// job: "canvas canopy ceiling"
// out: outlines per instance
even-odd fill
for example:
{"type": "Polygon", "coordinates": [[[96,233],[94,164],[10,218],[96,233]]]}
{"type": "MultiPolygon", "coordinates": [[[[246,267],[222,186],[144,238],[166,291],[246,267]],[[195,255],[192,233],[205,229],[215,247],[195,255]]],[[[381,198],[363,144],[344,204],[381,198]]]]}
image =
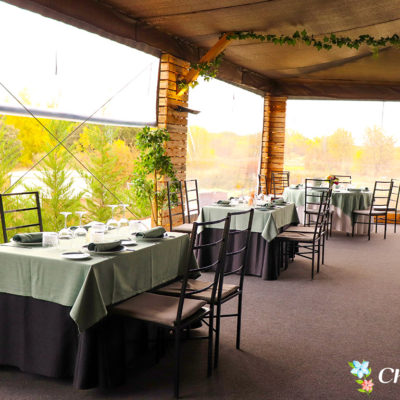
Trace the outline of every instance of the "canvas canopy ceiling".
{"type": "MultiPolygon", "coordinates": [[[[101,34],[153,54],[164,51],[192,62],[197,62],[204,53],[215,44],[222,33],[233,31],[254,31],[260,33],[292,34],[297,30],[305,29],[309,34],[320,35],[334,33],[338,36],[357,37],[362,34],[369,34],[376,37],[400,34],[400,2],[391,0],[335,0],[310,0],[306,1],[290,0],[180,0],[176,1],[152,0],[6,0],[8,2],[101,34]]],[[[219,78],[251,89],[257,92],[269,92],[294,98],[319,98],[400,100],[400,48],[388,47],[381,50],[378,57],[373,57],[371,50],[366,45],[357,50],[345,48],[334,48],[330,51],[318,50],[305,45],[283,46],[247,40],[233,42],[225,51],[224,62],[220,69],[219,78]]]]}

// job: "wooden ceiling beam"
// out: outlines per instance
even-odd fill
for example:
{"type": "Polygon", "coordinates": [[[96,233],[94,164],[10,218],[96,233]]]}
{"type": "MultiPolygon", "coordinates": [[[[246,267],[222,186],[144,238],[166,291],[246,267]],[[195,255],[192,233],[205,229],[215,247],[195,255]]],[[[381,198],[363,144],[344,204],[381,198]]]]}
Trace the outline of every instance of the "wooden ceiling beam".
{"type": "MultiPolygon", "coordinates": [[[[199,61],[199,64],[207,63],[213,60],[225,50],[231,42],[227,37],[229,33],[225,33],[218,41],[214,46],[207,51],[207,53],[202,56],[199,61]]],[[[196,81],[200,73],[200,69],[196,68],[191,68],[185,75],[179,78],[188,85],[196,81]]],[[[180,89],[177,93],[177,95],[180,96],[187,91],[188,87],[180,89]]]]}

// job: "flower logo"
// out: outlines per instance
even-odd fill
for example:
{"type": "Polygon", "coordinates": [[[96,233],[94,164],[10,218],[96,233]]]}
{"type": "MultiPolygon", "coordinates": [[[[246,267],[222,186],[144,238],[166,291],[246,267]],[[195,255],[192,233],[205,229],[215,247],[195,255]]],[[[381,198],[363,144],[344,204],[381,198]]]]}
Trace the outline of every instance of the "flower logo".
{"type": "Polygon", "coordinates": [[[360,384],[362,388],[358,388],[359,392],[370,394],[373,390],[374,383],[373,383],[372,379],[368,380],[367,379],[371,373],[371,369],[369,366],[369,362],[364,360],[361,362],[355,360],[347,364],[352,368],[350,372],[353,375],[357,377],[356,383],[360,384]]]}

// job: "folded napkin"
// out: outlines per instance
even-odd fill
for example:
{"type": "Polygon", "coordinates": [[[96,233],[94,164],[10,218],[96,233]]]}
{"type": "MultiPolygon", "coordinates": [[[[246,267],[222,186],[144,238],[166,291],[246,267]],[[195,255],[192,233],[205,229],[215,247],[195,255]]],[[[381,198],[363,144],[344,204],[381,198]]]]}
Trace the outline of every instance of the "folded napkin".
{"type": "Polygon", "coordinates": [[[276,204],[285,204],[285,203],[284,199],[276,199],[272,201],[276,204]]]}
{"type": "MultiPolygon", "coordinates": [[[[73,231],[79,228],[79,226],[73,226],[69,227],[70,230],[73,231]]],[[[87,232],[91,226],[89,225],[84,225],[83,227],[87,232]]]]}
{"type": "Polygon", "coordinates": [[[136,236],[142,238],[163,238],[166,231],[162,226],[157,226],[159,227],[156,227],[146,231],[136,233],[136,236]]]}
{"type": "Polygon", "coordinates": [[[229,205],[230,204],[230,200],[219,200],[218,199],[217,204],[225,205],[229,205]]]}
{"type": "Polygon", "coordinates": [[[119,250],[121,247],[121,240],[118,240],[118,241],[102,243],[90,243],[88,246],[88,250],[95,252],[115,251],[119,250]]]}
{"type": "Polygon", "coordinates": [[[42,232],[37,232],[39,233],[27,233],[17,234],[12,237],[13,241],[23,243],[41,243],[43,238],[43,236],[42,232]]]}

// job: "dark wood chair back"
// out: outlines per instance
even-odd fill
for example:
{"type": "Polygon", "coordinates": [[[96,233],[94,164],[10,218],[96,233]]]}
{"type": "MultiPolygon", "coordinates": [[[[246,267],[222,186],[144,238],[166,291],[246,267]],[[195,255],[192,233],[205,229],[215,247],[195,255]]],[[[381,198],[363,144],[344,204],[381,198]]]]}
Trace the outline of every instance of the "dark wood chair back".
{"type": "Polygon", "coordinates": [[[180,225],[186,223],[185,212],[185,200],[183,196],[182,187],[182,182],[178,181],[168,181],[167,184],[168,208],[169,225],[169,229],[171,232],[174,225],[180,225]]]}
{"type": "Polygon", "coordinates": [[[235,274],[240,274],[239,287],[242,291],[243,287],[244,276],[247,271],[248,253],[252,224],[254,215],[254,209],[249,209],[251,210],[228,213],[231,222],[233,217],[236,217],[241,215],[248,216],[248,223],[246,229],[240,230],[234,230],[230,229],[228,239],[225,268],[224,269],[221,277],[220,288],[218,295],[218,299],[220,300],[222,293],[222,289],[224,276],[235,274]],[[238,250],[233,250],[235,248],[238,250]],[[228,267],[229,265],[233,267],[228,267]]]}
{"type": "Polygon", "coordinates": [[[19,230],[34,227],[38,227],[40,232],[44,230],[43,229],[39,194],[36,190],[31,192],[24,192],[4,194],[0,194],[0,215],[3,234],[3,239],[5,243],[9,241],[8,235],[7,233],[12,230],[19,230]],[[36,210],[37,214],[37,222],[29,224],[16,225],[12,226],[8,226],[6,216],[15,213],[21,213],[36,210]],[[34,206],[25,203],[31,199],[25,199],[22,204],[27,205],[24,207],[20,207],[21,201],[21,197],[25,196],[34,196],[34,206]],[[5,199],[16,200],[11,202],[11,209],[6,209],[5,199]]]}
{"type": "Polygon", "coordinates": [[[188,223],[194,222],[197,218],[200,212],[200,208],[198,190],[198,183],[196,178],[191,180],[185,180],[184,182],[186,202],[186,212],[188,223]]]}
{"type": "Polygon", "coordinates": [[[283,193],[284,189],[290,185],[290,172],[288,171],[275,171],[271,173],[271,177],[272,193],[273,194],[275,198],[281,196],[283,193]]]}

